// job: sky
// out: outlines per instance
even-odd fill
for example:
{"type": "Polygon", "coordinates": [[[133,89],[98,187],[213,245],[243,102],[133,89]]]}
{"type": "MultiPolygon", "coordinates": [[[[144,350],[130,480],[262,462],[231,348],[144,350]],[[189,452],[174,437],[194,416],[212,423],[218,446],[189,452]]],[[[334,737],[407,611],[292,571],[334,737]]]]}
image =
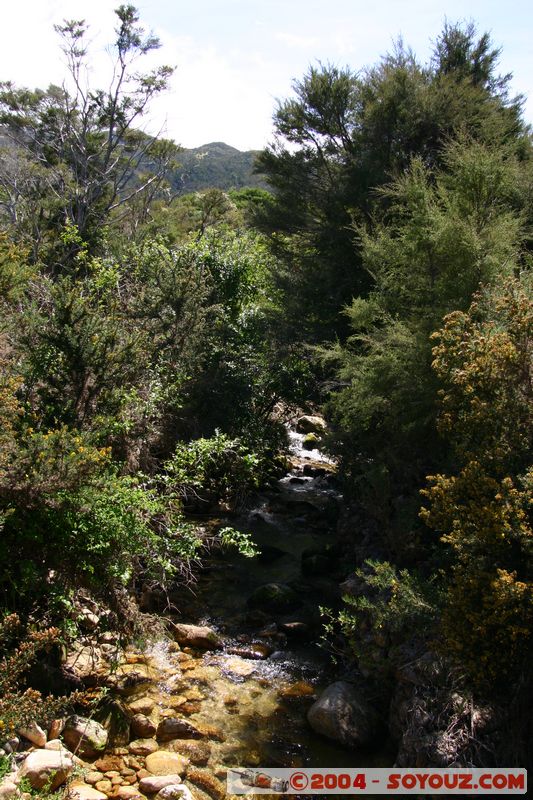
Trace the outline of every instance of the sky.
{"type": "MultiPolygon", "coordinates": [[[[357,71],[376,62],[400,35],[424,63],[430,56],[433,42],[441,30],[445,19],[475,21],[480,32],[489,31],[495,44],[502,47],[501,73],[513,72],[512,91],[526,95],[525,118],[533,124],[533,2],[529,0],[449,0],[445,3],[427,0],[224,0],[132,0],[139,10],[143,25],[159,37],[162,45],[150,64],[166,63],[176,67],[169,90],[155,102],[143,126],[151,134],[161,133],[187,148],[221,140],[242,150],[263,148],[273,137],[272,117],[277,102],[290,96],[293,81],[303,77],[310,64],[330,63],[357,71]]],[[[111,60],[106,46],[112,41],[117,0],[5,0],[0,11],[0,80],[10,80],[20,86],[46,88],[49,83],[61,84],[66,69],[53,26],[65,19],[85,19],[90,26],[91,52],[90,86],[106,86],[111,60]]]]}

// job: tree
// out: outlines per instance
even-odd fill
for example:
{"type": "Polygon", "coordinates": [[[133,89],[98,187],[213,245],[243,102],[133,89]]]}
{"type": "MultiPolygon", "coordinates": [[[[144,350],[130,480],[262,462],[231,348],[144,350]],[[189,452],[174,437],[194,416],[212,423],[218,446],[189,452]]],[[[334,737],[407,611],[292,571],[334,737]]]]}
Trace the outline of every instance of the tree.
{"type": "Polygon", "coordinates": [[[88,51],[86,41],[87,27],[84,21],[67,21],[56,29],[62,39],[62,48],[68,63],[69,85],[51,86],[45,91],[18,89],[10,82],[0,83],[0,121],[3,144],[0,162],[0,205],[7,219],[32,246],[34,261],[40,255],[44,244],[67,223],[75,225],[82,239],[91,247],[99,241],[110,212],[160,185],[176,151],[174,144],[145,135],[137,128],[152,99],[166,88],[173,69],[168,66],[161,66],[147,73],[136,72],[136,61],[159,47],[159,40],[139,26],[139,14],[132,5],[121,5],[116,11],[118,22],[113,49],[115,56],[108,90],[94,89],[85,84],[88,51]],[[149,174],[142,174],[142,168],[150,165],[149,174]]]}
{"type": "Polygon", "coordinates": [[[324,358],[336,361],[341,389],[332,396],[327,406],[335,429],[335,446],[342,458],[345,473],[349,481],[348,493],[353,492],[371,518],[379,515],[381,535],[389,538],[388,549],[398,557],[406,554],[406,527],[416,528],[419,490],[426,476],[445,458],[446,448],[436,429],[438,379],[432,368],[431,333],[440,327],[443,316],[456,309],[466,309],[480,285],[488,286],[510,278],[519,266],[526,230],[525,219],[518,209],[527,205],[527,196],[521,195],[518,161],[500,148],[462,139],[448,144],[441,154],[442,170],[430,170],[416,157],[407,172],[382,190],[386,209],[368,226],[358,226],[363,264],[376,284],[368,299],[356,298],[345,312],[353,333],[345,342],[323,350],[324,358]]]}
{"type": "Polygon", "coordinates": [[[507,92],[510,76],[499,77],[496,73],[498,50],[493,50],[486,34],[477,39],[474,26],[446,25],[443,35],[437,40],[435,56],[428,66],[421,65],[402,41],[376,65],[359,73],[329,65],[310,68],[302,80],[294,82],[294,97],[280,103],[274,118],[275,142],[259,155],[258,169],[266,175],[276,198],[258,214],[258,223],[272,234],[273,249],[282,259],[283,268],[277,280],[283,296],[286,319],[294,335],[311,342],[350,335],[341,309],[355,296],[368,294],[372,287],[372,278],[364,268],[352,224],[367,221],[374,211],[387,207],[388,197],[375,191],[408,170],[413,157],[418,157],[422,167],[432,170],[443,166],[443,149],[446,142],[463,134],[484,144],[503,145],[523,155],[529,148],[525,127],[520,115],[520,98],[511,99],[507,92]]]}

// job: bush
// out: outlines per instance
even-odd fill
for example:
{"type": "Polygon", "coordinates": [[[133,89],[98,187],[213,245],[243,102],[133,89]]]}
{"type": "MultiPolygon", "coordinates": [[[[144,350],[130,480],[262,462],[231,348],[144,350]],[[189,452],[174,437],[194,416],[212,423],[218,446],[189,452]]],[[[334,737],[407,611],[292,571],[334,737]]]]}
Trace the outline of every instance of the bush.
{"type": "Polygon", "coordinates": [[[165,464],[167,486],[182,496],[186,505],[199,503],[205,507],[214,502],[221,500],[233,506],[241,502],[250,491],[258,486],[260,478],[259,459],[238,439],[232,439],[218,430],[213,438],[207,439],[203,438],[187,443],[179,443],[172,459],[165,464]]]}
{"type": "Polygon", "coordinates": [[[38,653],[56,644],[58,640],[59,632],[55,627],[42,630],[29,630],[21,638],[21,622],[15,613],[0,619],[0,644],[6,653],[0,660],[0,742],[10,738],[17,730],[33,721],[46,723],[50,721],[67,706],[83,699],[83,693],[75,693],[67,697],[43,697],[40,692],[30,688],[21,688],[25,673],[35,660],[38,653]]]}
{"type": "Polygon", "coordinates": [[[357,587],[354,594],[345,594],[343,598],[344,608],[337,614],[328,611],[329,621],[326,627],[326,634],[331,635],[340,633],[344,640],[341,649],[348,658],[356,657],[360,665],[369,665],[372,671],[376,670],[382,661],[381,667],[390,670],[394,669],[394,655],[391,649],[409,639],[416,631],[426,635],[434,628],[439,602],[439,590],[435,580],[428,581],[406,569],[399,570],[391,563],[367,560],[362,568],[356,570],[354,576],[357,587]],[[384,660],[389,656],[389,664],[384,660]]]}

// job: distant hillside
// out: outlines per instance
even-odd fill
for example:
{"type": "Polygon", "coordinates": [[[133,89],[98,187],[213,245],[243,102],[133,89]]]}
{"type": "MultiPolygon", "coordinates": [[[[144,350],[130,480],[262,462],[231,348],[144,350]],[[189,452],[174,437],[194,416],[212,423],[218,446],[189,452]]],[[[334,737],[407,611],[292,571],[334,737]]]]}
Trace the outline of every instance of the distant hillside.
{"type": "Polygon", "coordinates": [[[185,194],[203,189],[216,187],[225,190],[233,188],[253,187],[268,188],[266,183],[259,175],[254,175],[253,170],[254,161],[258,151],[241,151],[222,142],[214,142],[191,149],[185,149],[179,153],[178,158],[180,165],[171,179],[173,189],[180,194],[185,194]]]}

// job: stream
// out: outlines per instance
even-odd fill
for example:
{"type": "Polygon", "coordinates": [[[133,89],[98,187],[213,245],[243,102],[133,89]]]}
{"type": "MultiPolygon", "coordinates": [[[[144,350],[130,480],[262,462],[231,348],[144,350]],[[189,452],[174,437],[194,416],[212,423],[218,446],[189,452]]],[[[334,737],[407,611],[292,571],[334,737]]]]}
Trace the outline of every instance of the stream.
{"type": "MultiPolygon", "coordinates": [[[[350,750],[313,732],[305,714],[323,688],[336,679],[327,651],[318,645],[322,631],[320,607],[338,603],[341,575],[335,573],[336,521],[340,499],[333,463],[319,451],[304,449],[304,435],[290,430],[290,472],[258,497],[254,507],[237,518],[221,522],[250,533],[261,554],[251,559],[231,551],[211,553],[196,582],[182,598],[176,622],[210,627],[217,632],[223,643],[222,649],[207,651],[177,647],[165,639],[151,644],[144,655],[151,683],[137,687],[128,700],[139,710],[145,709],[156,724],[166,717],[185,717],[206,734],[202,742],[186,742],[180,751],[223,783],[228,767],[366,767],[391,765],[390,754],[350,750]]],[[[138,668],[133,657],[129,670],[138,668]]]]}

